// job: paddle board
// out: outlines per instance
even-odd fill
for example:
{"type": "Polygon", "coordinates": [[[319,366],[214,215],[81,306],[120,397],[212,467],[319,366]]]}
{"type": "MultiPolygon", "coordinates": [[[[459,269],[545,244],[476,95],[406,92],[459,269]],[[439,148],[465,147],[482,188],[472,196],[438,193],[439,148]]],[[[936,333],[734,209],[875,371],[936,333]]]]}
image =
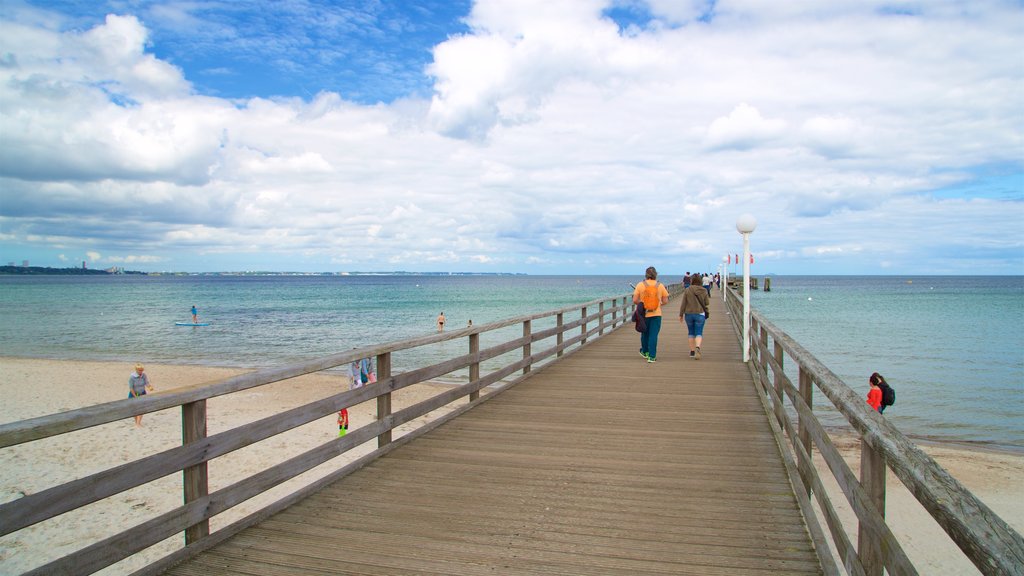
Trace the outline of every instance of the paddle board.
{"type": "Polygon", "coordinates": [[[175,325],[178,326],[197,326],[195,327],[204,326],[208,326],[211,324],[207,323],[200,323],[180,322],[176,322],[175,325]]]}

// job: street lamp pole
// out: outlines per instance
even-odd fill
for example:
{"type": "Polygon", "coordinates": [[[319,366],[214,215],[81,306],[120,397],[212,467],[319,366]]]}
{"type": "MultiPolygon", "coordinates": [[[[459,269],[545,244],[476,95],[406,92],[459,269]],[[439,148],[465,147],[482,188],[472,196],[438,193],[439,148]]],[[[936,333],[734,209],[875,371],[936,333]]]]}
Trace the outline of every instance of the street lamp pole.
{"type": "Polygon", "coordinates": [[[722,292],[723,302],[726,302],[726,297],[728,282],[728,268],[729,256],[723,256],[722,263],[723,275],[722,292]]]}
{"type": "Polygon", "coordinates": [[[749,362],[750,356],[750,294],[750,246],[749,237],[756,227],[757,223],[755,217],[749,214],[743,214],[737,220],[736,227],[743,237],[743,355],[743,362],[749,362]]]}

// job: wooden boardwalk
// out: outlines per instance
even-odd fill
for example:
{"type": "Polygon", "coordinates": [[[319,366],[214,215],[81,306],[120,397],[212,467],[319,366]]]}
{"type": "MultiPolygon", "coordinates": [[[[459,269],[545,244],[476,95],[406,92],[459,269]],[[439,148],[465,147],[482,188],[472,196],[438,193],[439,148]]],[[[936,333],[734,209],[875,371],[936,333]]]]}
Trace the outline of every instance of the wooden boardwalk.
{"type": "Polygon", "coordinates": [[[703,360],[688,357],[685,327],[677,321],[678,298],[667,304],[657,363],[649,364],[638,354],[638,335],[628,326],[537,372],[529,379],[270,518],[167,572],[176,575],[442,574],[447,575],[586,574],[684,575],[821,574],[821,570],[764,413],[717,290],[706,331],[703,360]]]}

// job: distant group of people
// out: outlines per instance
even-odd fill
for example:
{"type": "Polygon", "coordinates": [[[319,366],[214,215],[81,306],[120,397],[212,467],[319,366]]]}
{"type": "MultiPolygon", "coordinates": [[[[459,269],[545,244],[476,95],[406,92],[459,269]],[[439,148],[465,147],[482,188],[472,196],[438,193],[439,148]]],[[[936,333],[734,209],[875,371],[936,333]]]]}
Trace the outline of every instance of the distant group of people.
{"type": "Polygon", "coordinates": [[[688,270],[683,277],[683,284],[684,288],[688,288],[693,284],[704,287],[709,296],[711,294],[711,290],[713,285],[720,289],[721,289],[721,276],[718,272],[713,275],[694,272],[692,275],[688,270]]]}
{"type": "MultiPolygon", "coordinates": [[[[437,332],[440,333],[444,331],[444,327],[447,321],[444,312],[442,311],[437,318],[436,322],[437,326],[437,332]]],[[[470,318],[467,322],[467,328],[473,327],[473,322],[470,318]]]]}

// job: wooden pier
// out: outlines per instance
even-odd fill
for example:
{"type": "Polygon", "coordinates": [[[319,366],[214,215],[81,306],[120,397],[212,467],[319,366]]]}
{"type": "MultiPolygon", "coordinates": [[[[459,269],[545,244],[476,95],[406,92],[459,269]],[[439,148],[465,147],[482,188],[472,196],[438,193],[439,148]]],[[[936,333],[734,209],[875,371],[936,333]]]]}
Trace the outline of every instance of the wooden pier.
{"type": "Polygon", "coordinates": [[[688,357],[685,325],[678,323],[676,302],[667,305],[657,362],[649,365],[639,354],[638,333],[623,328],[540,372],[474,409],[167,573],[176,575],[265,574],[692,574],[696,575],[819,574],[821,570],[768,423],[721,302],[715,299],[700,362],[688,357]]]}

